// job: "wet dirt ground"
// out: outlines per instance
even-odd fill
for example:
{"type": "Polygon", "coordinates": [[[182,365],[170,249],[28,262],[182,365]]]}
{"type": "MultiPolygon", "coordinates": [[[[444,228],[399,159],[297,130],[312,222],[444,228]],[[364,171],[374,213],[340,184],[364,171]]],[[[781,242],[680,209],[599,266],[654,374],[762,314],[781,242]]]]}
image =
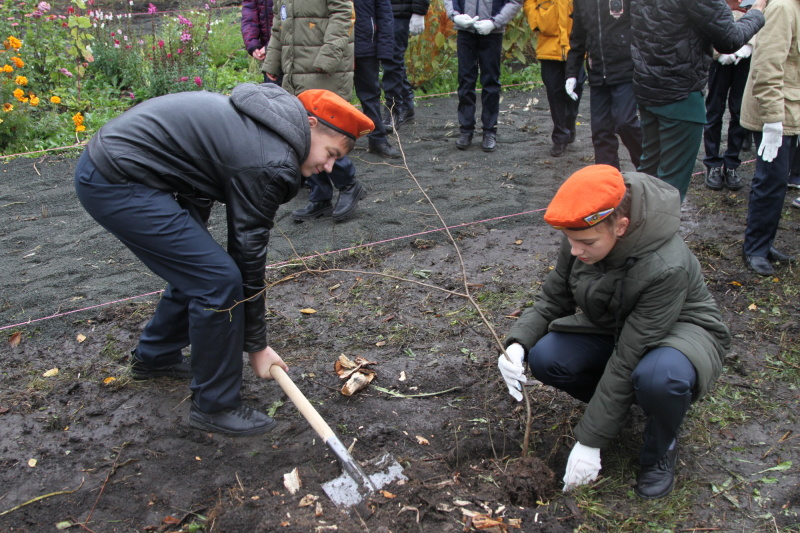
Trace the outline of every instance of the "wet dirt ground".
{"type": "MultiPolygon", "coordinates": [[[[600,485],[564,496],[559,484],[583,405],[547,387],[531,387],[531,437],[528,457],[520,457],[527,409],[510,398],[496,369],[497,345],[463,294],[468,288],[501,339],[513,323],[517,310],[529,304],[554,261],[559,235],[542,222],[541,212],[563,179],[592,160],[587,101],[583,102],[577,139],[562,159],[549,157],[550,118],[542,89],[504,91],[497,152],[456,151],[456,98],[418,98],[416,122],[400,129],[407,166],[451,230],[457,249],[402,161],[380,161],[360,142],[353,154],[360,178],[370,192],[352,219],[334,224],[329,218],[296,225],[287,214],[305,204],[305,191],[282,209],[270,242],[267,299],[270,343],[290,365],[290,376],[360,462],[389,453],[404,467],[405,483],[393,483],[349,510],[335,507],[320,486],[342,473],[332,454],[274,382],[258,380],[245,368],[244,401],[274,413],[280,427],[268,436],[236,439],[193,430],[187,426],[188,384],[170,380],[139,382],[130,380],[126,360],[164,285],[82,210],[71,187],[76,154],[54,153],[35,159],[5,160],[0,167],[0,291],[0,531],[55,531],[57,524],[78,531],[288,531],[452,532],[469,531],[799,531],[798,383],[780,372],[798,372],[798,279],[797,269],[781,265],[777,279],[761,279],[745,270],[739,258],[748,190],[711,192],[696,175],[684,207],[682,232],[703,264],[709,285],[735,337],[726,370],[711,397],[693,408],[684,426],[675,492],[665,500],[645,503],[633,495],[643,417],[634,407],[622,435],[604,453],[600,485]],[[333,364],[341,354],[369,359],[378,375],[368,388],[350,397],[342,395],[333,364]],[[296,469],[303,486],[294,495],[284,485],[284,475],[296,469]]],[[[789,194],[776,245],[787,252],[800,254],[800,210],[789,208],[789,194]]],[[[224,243],[224,214],[216,210],[211,231],[224,243]]],[[[754,164],[746,162],[741,172],[749,183],[754,164]]],[[[633,170],[623,149],[623,170],[633,170]]]]}

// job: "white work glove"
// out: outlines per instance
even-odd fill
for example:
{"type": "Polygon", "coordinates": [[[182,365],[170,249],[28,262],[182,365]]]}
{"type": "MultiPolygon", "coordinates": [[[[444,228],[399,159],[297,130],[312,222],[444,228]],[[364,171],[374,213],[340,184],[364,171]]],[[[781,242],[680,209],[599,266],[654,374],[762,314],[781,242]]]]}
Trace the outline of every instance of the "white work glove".
{"type": "Polygon", "coordinates": [[[489,19],[485,20],[479,20],[474,23],[474,27],[478,34],[483,35],[487,35],[496,29],[496,27],[493,21],[489,19]]]}
{"type": "Polygon", "coordinates": [[[745,44],[738,50],[734,53],[736,65],[742,59],[749,58],[752,53],[752,45],[748,44],[745,44]]]}
{"type": "Polygon", "coordinates": [[[409,33],[412,35],[418,35],[422,33],[425,27],[425,16],[417,14],[412,14],[410,19],[409,26],[409,33]]]}
{"type": "Polygon", "coordinates": [[[453,20],[458,29],[468,29],[472,27],[478,19],[477,16],[473,18],[468,15],[464,14],[460,14],[453,17],[453,20]]]}
{"type": "Polygon", "coordinates": [[[729,65],[734,64],[737,60],[735,54],[720,54],[717,60],[720,64],[725,65],[729,65]]]}
{"type": "Polygon", "coordinates": [[[575,77],[566,78],[565,87],[566,92],[574,101],[578,101],[578,96],[574,91],[577,81],[575,77]]]}
{"type": "Polygon", "coordinates": [[[587,484],[597,479],[601,468],[600,449],[586,446],[576,441],[568,459],[566,470],[563,480],[564,484],[563,491],[566,492],[578,486],[587,484]]]}
{"type": "Polygon", "coordinates": [[[758,149],[758,155],[766,162],[771,162],[777,155],[778,151],[782,144],[782,137],[783,133],[782,122],[778,122],[774,123],[765,123],[763,127],[762,141],[758,149]]]}
{"type": "Polygon", "coordinates": [[[507,385],[509,392],[517,401],[521,401],[523,397],[521,390],[523,384],[528,383],[524,374],[525,370],[524,363],[525,350],[523,346],[518,343],[513,343],[505,349],[508,359],[502,353],[499,357],[498,362],[498,367],[507,385]]]}

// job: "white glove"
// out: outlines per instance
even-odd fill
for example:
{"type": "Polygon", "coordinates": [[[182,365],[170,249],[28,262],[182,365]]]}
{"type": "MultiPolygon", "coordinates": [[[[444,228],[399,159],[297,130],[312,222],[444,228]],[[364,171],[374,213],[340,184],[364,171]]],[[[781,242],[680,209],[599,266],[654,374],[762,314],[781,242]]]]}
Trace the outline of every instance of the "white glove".
{"type": "Polygon", "coordinates": [[[774,123],[764,123],[763,130],[762,141],[758,149],[758,155],[766,162],[771,162],[777,155],[778,151],[782,144],[782,137],[783,133],[782,122],[778,122],[774,123]]]}
{"type": "Polygon", "coordinates": [[[418,35],[422,33],[424,29],[425,25],[425,16],[417,14],[412,14],[410,19],[409,26],[409,33],[412,35],[418,35]]]}
{"type": "Polygon", "coordinates": [[[477,16],[473,18],[468,15],[464,14],[460,14],[453,17],[453,20],[456,26],[460,29],[468,29],[472,27],[478,19],[477,16]]]}
{"type": "Polygon", "coordinates": [[[507,347],[505,351],[511,361],[509,361],[502,353],[499,357],[498,362],[498,367],[507,385],[509,392],[517,401],[521,401],[523,397],[521,390],[523,384],[527,382],[524,373],[524,360],[525,350],[523,346],[517,343],[514,343],[507,347]]]}
{"type": "Polygon", "coordinates": [[[474,23],[474,27],[478,34],[483,35],[487,35],[496,29],[495,23],[492,20],[489,19],[485,20],[479,20],[474,23]]]}
{"type": "Polygon", "coordinates": [[[745,44],[738,50],[734,53],[735,59],[735,63],[739,64],[737,63],[742,59],[749,58],[752,53],[752,45],[748,44],[745,44]]]}
{"type": "Polygon", "coordinates": [[[734,64],[737,60],[735,54],[720,54],[717,60],[720,64],[725,65],[729,65],[734,64]]]}
{"type": "Polygon", "coordinates": [[[580,442],[576,442],[569,456],[565,474],[563,480],[564,484],[563,491],[566,492],[578,486],[587,484],[597,479],[601,468],[600,449],[584,446],[580,442]]]}
{"type": "Polygon", "coordinates": [[[565,87],[566,92],[574,101],[578,101],[578,96],[574,91],[577,81],[575,77],[566,78],[565,87]]]}

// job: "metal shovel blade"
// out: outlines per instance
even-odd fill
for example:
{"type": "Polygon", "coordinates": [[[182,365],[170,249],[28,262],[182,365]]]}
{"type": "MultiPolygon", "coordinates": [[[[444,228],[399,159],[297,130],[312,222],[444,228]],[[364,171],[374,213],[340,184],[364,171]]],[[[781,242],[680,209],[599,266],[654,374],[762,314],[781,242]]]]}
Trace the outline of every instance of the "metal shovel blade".
{"type": "MultiPolygon", "coordinates": [[[[403,473],[403,467],[388,453],[367,463],[366,468],[376,473],[367,476],[361,468],[348,453],[347,456],[353,464],[346,464],[340,460],[343,472],[340,476],[328,482],[322,484],[322,488],[328,496],[337,506],[348,507],[360,503],[368,494],[376,491],[394,481],[408,479],[403,473]]],[[[329,441],[329,446],[334,450],[329,441]]]]}

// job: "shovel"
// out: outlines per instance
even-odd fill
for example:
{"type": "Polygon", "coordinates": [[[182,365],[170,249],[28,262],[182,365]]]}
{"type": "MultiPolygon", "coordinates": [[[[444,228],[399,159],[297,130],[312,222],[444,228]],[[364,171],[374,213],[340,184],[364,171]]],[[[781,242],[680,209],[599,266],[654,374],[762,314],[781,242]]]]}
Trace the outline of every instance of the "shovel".
{"type": "Polygon", "coordinates": [[[323,489],[331,500],[337,505],[347,507],[360,503],[365,496],[375,492],[392,481],[406,479],[402,466],[387,453],[378,459],[369,463],[380,470],[369,477],[355,460],[329,426],[281,367],[274,365],[270,367],[270,373],[300,412],[337,458],[343,471],[339,477],[322,484],[323,489]]]}

